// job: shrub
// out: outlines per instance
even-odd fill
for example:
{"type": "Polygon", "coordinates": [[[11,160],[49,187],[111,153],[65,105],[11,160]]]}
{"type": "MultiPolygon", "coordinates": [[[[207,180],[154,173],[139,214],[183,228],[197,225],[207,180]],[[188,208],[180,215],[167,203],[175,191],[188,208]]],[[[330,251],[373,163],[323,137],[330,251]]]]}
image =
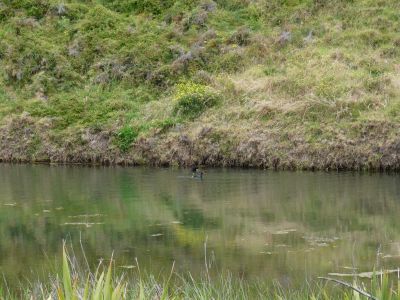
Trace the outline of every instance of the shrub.
{"type": "Polygon", "coordinates": [[[209,87],[204,85],[198,84],[191,82],[181,83],[176,86],[176,91],[174,97],[174,112],[175,114],[184,118],[193,119],[199,116],[208,108],[215,106],[220,100],[220,95],[215,91],[209,87]]]}
{"type": "Polygon", "coordinates": [[[121,151],[125,152],[128,151],[132,144],[136,139],[139,133],[139,131],[138,130],[134,128],[129,126],[125,126],[118,131],[116,138],[117,145],[121,151]]]}

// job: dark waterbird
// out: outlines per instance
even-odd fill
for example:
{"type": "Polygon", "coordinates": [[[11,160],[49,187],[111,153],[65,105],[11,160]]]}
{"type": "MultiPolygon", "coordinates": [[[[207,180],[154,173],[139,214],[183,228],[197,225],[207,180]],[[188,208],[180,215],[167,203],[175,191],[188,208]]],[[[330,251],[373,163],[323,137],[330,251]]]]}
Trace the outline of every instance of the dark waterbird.
{"type": "Polygon", "coordinates": [[[203,172],[199,169],[198,165],[194,164],[191,168],[192,172],[192,178],[198,178],[202,179],[203,177],[203,172]]]}

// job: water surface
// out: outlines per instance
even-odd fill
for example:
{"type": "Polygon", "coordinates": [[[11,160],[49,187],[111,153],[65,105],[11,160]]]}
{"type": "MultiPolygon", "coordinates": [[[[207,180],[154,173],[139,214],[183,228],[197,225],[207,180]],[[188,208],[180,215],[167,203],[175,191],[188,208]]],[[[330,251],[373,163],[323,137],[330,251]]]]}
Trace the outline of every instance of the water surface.
{"type": "Polygon", "coordinates": [[[62,240],[66,239],[73,244],[77,256],[81,256],[80,239],[90,264],[95,265],[100,258],[109,258],[113,251],[119,269],[135,272],[122,267],[135,265],[135,257],[139,262],[142,270],[156,274],[168,273],[174,261],[176,270],[198,276],[204,271],[205,245],[211,272],[228,271],[235,276],[250,280],[278,280],[285,283],[303,282],[305,277],[312,278],[332,272],[351,272],[350,267],[362,271],[383,268],[394,268],[400,266],[400,176],[387,174],[302,172],[277,172],[257,170],[208,170],[203,181],[191,179],[189,170],[109,167],[92,167],[0,164],[0,270],[7,278],[20,280],[36,278],[38,274],[45,277],[60,258],[62,240]]]}

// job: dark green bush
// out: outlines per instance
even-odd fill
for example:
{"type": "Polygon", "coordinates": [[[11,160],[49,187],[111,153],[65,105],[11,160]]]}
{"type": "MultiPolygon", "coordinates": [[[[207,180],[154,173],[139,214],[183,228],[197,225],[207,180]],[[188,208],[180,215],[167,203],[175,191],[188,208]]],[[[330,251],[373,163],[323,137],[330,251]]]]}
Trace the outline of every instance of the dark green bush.
{"type": "Polygon", "coordinates": [[[126,152],[128,151],[132,144],[136,139],[139,133],[139,130],[129,126],[125,126],[119,130],[116,137],[116,141],[117,145],[121,151],[126,152]]]}

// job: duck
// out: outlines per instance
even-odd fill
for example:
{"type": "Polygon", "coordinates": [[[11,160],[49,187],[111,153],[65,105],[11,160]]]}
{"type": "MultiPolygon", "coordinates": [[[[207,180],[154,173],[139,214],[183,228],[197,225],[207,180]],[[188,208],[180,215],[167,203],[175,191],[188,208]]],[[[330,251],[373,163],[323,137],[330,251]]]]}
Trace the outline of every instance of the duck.
{"type": "Polygon", "coordinates": [[[197,164],[193,164],[195,165],[192,165],[191,169],[192,173],[192,178],[198,178],[202,179],[203,177],[203,173],[199,168],[197,164]]]}

